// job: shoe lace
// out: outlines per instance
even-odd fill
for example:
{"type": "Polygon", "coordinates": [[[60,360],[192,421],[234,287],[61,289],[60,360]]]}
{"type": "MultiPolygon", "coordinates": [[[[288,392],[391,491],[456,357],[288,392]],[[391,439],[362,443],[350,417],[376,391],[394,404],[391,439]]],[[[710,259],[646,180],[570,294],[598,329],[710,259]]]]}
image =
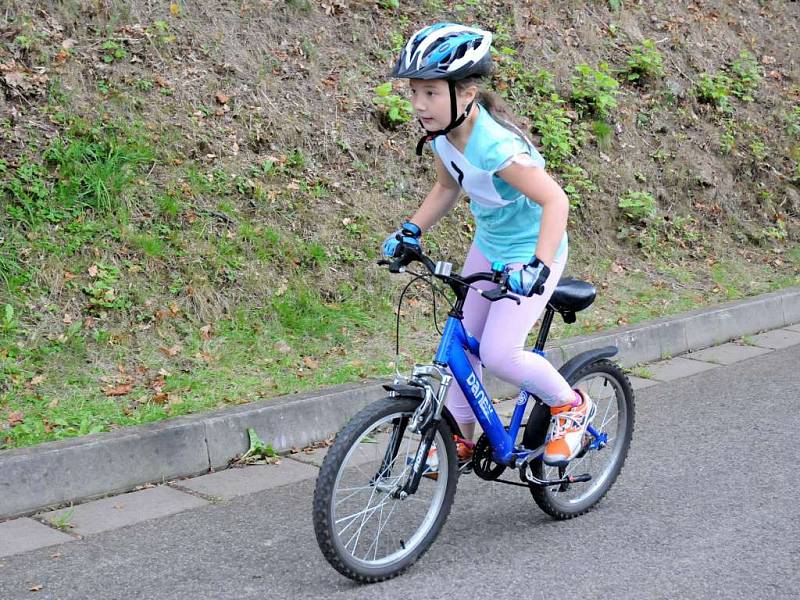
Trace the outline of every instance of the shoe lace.
{"type": "Polygon", "coordinates": [[[567,432],[570,427],[570,423],[574,424],[575,427],[580,427],[585,416],[583,413],[578,410],[575,409],[563,412],[551,416],[552,432],[551,439],[557,439],[563,437],[567,432]]]}

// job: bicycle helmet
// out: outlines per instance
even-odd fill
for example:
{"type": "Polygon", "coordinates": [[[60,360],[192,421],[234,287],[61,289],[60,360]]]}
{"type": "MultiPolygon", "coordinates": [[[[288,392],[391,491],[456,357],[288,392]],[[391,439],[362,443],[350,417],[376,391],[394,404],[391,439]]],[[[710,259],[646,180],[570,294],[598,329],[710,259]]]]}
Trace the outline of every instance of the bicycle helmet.
{"type": "Polygon", "coordinates": [[[443,79],[448,82],[451,105],[451,120],[449,125],[442,130],[426,133],[417,145],[417,155],[421,155],[424,143],[447,133],[461,124],[471,111],[474,101],[470,102],[463,114],[457,115],[455,81],[474,76],[485,76],[492,72],[492,60],[490,52],[492,34],[484,30],[452,23],[438,23],[422,29],[413,34],[403,49],[391,76],[400,78],[417,79],[443,79]]]}

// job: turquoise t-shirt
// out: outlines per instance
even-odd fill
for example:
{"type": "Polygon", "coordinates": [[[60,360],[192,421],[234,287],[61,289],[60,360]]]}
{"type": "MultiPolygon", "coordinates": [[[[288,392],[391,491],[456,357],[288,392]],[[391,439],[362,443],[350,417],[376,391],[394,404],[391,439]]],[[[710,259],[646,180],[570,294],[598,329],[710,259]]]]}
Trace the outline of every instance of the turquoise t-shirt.
{"type": "MultiPolygon", "coordinates": [[[[507,264],[518,262],[527,263],[533,258],[540,231],[542,207],[495,174],[510,164],[512,157],[521,154],[528,154],[537,166],[544,168],[546,162],[533,145],[521,136],[498,123],[483,106],[479,105],[479,112],[463,154],[444,136],[436,137],[430,144],[449,172],[470,198],[470,207],[476,223],[475,244],[489,261],[499,261],[507,264]]],[[[560,255],[567,247],[566,233],[555,255],[560,255]]]]}

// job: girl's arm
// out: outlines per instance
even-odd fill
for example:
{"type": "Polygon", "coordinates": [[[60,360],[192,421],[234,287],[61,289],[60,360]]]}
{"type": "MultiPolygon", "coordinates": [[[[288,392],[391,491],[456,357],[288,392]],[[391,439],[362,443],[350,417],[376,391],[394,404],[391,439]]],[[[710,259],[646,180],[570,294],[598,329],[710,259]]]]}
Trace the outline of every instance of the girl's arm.
{"type": "Polygon", "coordinates": [[[569,208],[568,198],[557,182],[542,168],[513,161],[509,166],[497,172],[498,176],[525,195],[543,207],[539,237],[534,255],[548,266],[551,266],[557,250],[565,233],[569,208]]]}
{"type": "Polygon", "coordinates": [[[442,218],[455,204],[459,196],[460,188],[457,183],[448,173],[438,156],[435,156],[435,164],[437,175],[437,181],[420,206],[410,220],[424,231],[430,228],[442,218]]]}

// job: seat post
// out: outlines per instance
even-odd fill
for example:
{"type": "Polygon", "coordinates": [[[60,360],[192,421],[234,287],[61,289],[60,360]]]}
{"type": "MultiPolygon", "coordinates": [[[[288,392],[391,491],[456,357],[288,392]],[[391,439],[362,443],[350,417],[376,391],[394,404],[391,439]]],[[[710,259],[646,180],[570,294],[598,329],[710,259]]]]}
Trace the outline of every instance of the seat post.
{"type": "Polygon", "coordinates": [[[543,354],[545,345],[555,312],[552,306],[548,303],[535,346],[533,350],[539,354],[543,354]]]}

